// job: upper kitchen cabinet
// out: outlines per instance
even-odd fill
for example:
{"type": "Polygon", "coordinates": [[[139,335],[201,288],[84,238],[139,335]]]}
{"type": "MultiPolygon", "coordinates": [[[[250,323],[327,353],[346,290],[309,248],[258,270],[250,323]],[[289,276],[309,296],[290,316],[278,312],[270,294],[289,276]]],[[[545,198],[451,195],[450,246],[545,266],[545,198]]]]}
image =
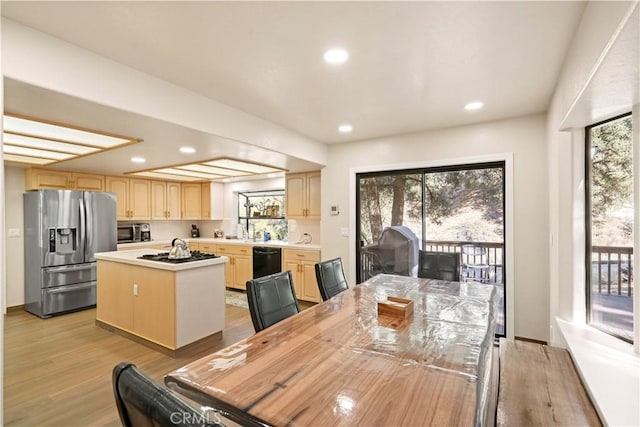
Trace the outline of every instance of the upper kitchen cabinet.
{"type": "Polygon", "coordinates": [[[285,198],[286,196],[286,219],[320,219],[321,209],[320,203],[321,185],[321,175],[318,170],[317,172],[302,173],[296,174],[287,174],[286,179],[285,198]]]}
{"type": "Polygon", "coordinates": [[[115,193],[117,197],[117,220],[147,220],[151,219],[151,182],[148,180],[122,177],[106,176],[106,191],[115,193]]]}
{"type": "Polygon", "coordinates": [[[197,220],[202,218],[202,183],[182,183],[181,188],[182,194],[181,198],[182,202],[182,219],[188,219],[197,220]]]}
{"type": "Polygon", "coordinates": [[[90,191],[105,191],[105,175],[99,175],[46,169],[28,168],[25,174],[25,190],[50,189],[70,189],[90,191]]]}
{"type": "Polygon", "coordinates": [[[223,183],[207,182],[201,184],[201,195],[202,219],[223,219],[224,217],[223,203],[224,197],[224,187],[223,183]]]}
{"type": "Polygon", "coordinates": [[[181,183],[177,182],[151,181],[151,219],[154,220],[181,219],[181,183]]]}

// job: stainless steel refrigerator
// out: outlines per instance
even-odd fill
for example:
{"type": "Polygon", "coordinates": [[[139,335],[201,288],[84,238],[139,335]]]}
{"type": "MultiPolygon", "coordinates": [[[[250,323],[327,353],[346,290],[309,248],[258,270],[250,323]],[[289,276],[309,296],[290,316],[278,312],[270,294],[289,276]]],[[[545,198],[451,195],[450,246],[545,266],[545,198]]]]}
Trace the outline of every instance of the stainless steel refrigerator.
{"type": "Polygon", "coordinates": [[[117,250],[116,195],[112,193],[63,190],[39,190],[23,194],[24,223],[25,310],[43,318],[66,312],[96,306],[96,265],[94,253],[117,250]]]}

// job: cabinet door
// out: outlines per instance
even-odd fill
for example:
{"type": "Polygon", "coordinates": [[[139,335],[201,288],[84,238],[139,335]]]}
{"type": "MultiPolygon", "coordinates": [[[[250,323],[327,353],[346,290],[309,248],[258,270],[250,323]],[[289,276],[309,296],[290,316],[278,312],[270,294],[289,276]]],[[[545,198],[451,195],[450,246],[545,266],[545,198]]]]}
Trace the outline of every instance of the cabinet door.
{"type": "Polygon", "coordinates": [[[305,207],[305,174],[291,174],[286,177],[285,199],[286,209],[286,219],[304,219],[305,207]]]}
{"type": "Polygon", "coordinates": [[[199,250],[202,252],[206,253],[210,253],[215,254],[216,252],[216,246],[215,244],[205,243],[200,243],[199,246],[199,250]]]}
{"type": "Polygon", "coordinates": [[[133,268],[124,264],[107,261],[98,261],[97,274],[97,288],[96,319],[103,322],[131,332],[133,332],[133,283],[132,276],[133,268]]]}
{"type": "Polygon", "coordinates": [[[166,201],[167,219],[180,219],[181,197],[181,183],[173,182],[166,182],[166,201]]]}
{"type": "Polygon", "coordinates": [[[129,220],[129,179],[121,177],[114,177],[106,176],[106,188],[108,192],[112,192],[116,194],[117,202],[117,220],[129,220]]]}
{"type": "Polygon", "coordinates": [[[182,219],[201,219],[202,212],[201,195],[202,188],[200,183],[196,184],[190,183],[183,183],[181,188],[182,190],[182,219]]]}
{"type": "Polygon", "coordinates": [[[151,220],[162,220],[166,219],[167,215],[167,210],[166,189],[167,183],[160,181],[151,181],[151,220]]]}
{"type": "Polygon", "coordinates": [[[25,185],[27,190],[40,189],[69,189],[70,174],[66,172],[42,169],[29,168],[26,172],[26,180],[25,185]]]}
{"type": "Polygon", "coordinates": [[[246,290],[246,282],[253,278],[253,272],[252,257],[238,255],[234,257],[235,259],[234,265],[235,269],[235,287],[238,289],[246,290]]]}
{"type": "Polygon", "coordinates": [[[149,340],[170,348],[175,348],[176,343],[175,318],[175,273],[170,271],[137,267],[133,276],[134,284],[138,285],[137,296],[134,296],[134,314],[133,325],[136,334],[149,340]]]}
{"type": "Polygon", "coordinates": [[[151,199],[150,180],[130,179],[129,190],[130,190],[129,201],[130,219],[135,220],[149,220],[151,217],[151,199]]]}
{"type": "Polygon", "coordinates": [[[212,219],[211,212],[211,189],[212,183],[202,183],[201,186],[201,219],[212,219]]]}
{"type": "Polygon", "coordinates": [[[302,285],[302,294],[300,298],[307,301],[320,302],[320,295],[318,286],[317,281],[315,275],[315,262],[301,261],[302,279],[301,277],[302,285]]]}
{"type": "Polygon", "coordinates": [[[317,173],[309,173],[307,176],[307,185],[306,198],[307,204],[306,219],[320,219],[321,211],[321,175],[318,171],[317,173]]]}
{"type": "Polygon", "coordinates": [[[91,191],[105,191],[105,177],[101,175],[87,174],[73,173],[71,177],[72,181],[72,187],[78,190],[91,191]]]}
{"type": "Polygon", "coordinates": [[[234,257],[231,255],[225,254],[229,259],[225,266],[225,287],[235,288],[235,278],[234,257]]]}
{"type": "Polygon", "coordinates": [[[293,284],[297,299],[302,299],[303,292],[302,285],[302,279],[301,264],[297,260],[293,260],[283,259],[283,271],[291,270],[293,284]]]}

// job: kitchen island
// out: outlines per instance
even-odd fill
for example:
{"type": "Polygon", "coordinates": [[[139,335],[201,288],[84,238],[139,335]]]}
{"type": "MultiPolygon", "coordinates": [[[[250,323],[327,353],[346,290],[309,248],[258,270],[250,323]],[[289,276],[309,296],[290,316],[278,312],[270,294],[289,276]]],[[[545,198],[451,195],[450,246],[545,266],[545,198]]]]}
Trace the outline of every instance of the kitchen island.
{"type": "Polygon", "coordinates": [[[126,251],[105,252],[96,254],[97,264],[97,307],[96,324],[107,329],[128,337],[174,356],[187,347],[213,338],[223,330],[225,325],[225,265],[229,258],[223,257],[174,264],[138,258],[142,256],[159,253],[157,249],[138,249],[126,251]]]}

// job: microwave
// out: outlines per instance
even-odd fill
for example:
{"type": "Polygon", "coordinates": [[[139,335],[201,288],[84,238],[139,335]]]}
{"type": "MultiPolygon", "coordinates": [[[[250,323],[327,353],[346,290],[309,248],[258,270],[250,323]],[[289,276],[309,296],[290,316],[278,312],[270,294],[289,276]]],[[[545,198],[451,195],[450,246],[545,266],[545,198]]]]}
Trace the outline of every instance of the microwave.
{"type": "Polygon", "coordinates": [[[150,235],[150,225],[147,223],[137,223],[135,224],[129,223],[127,224],[118,224],[117,231],[117,239],[118,243],[123,243],[142,242],[151,240],[150,235]]]}

